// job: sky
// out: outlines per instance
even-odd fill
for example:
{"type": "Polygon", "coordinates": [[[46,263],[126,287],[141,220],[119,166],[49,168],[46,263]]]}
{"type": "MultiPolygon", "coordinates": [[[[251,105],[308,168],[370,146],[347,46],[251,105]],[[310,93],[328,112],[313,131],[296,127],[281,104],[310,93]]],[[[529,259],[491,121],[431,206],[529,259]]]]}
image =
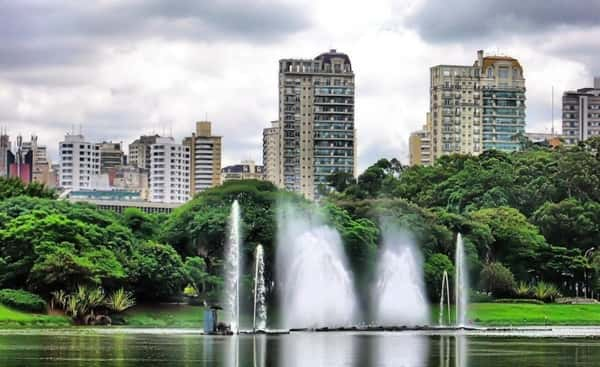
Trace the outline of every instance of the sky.
{"type": "Polygon", "coordinates": [[[600,75],[600,0],[500,0],[379,0],[359,1],[337,0],[317,1],[275,0],[98,0],[93,2],[76,0],[0,0],[0,126],[7,128],[10,136],[38,134],[39,143],[47,145],[52,160],[56,160],[58,143],[67,132],[82,132],[89,141],[121,141],[126,145],[143,134],[171,135],[179,140],[193,132],[196,120],[212,120],[214,134],[223,136],[223,163],[233,164],[246,159],[262,162],[262,129],[278,117],[278,60],[284,58],[312,58],[333,48],[350,56],[356,80],[356,117],[358,164],[360,172],[381,157],[396,158],[408,163],[408,135],[423,126],[429,103],[429,67],[440,64],[472,65],[480,48],[488,54],[510,55],[522,62],[527,88],[527,131],[550,132],[552,121],[552,86],[555,91],[555,125],[560,132],[560,98],[563,91],[592,86],[594,75],[600,75]]]}

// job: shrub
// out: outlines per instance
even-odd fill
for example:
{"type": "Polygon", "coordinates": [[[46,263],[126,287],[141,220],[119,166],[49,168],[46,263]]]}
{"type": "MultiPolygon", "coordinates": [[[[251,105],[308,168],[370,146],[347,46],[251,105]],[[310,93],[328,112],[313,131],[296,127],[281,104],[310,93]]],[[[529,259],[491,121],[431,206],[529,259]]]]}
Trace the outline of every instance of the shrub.
{"type": "Polygon", "coordinates": [[[45,301],[37,295],[23,290],[5,289],[0,290],[0,303],[6,306],[23,311],[41,313],[45,313],[47,306],[45,301]]]}
{"type": "Polygon", "coordinates": [[[112,293],[106,300],[105,304],[111,311],[119,313],[124,311],[134,306],[135,304],[135,300],[132,293],[125,291],[122,287],[120,289],[112,293]]]}
{"type": "Polygon", "coordinates": [[[558,297],[560,297],[560,293],[555,285],[541,281],[533,287],[533,294],[536,299],[546,302],[552,302],[558,297]]]}
{"type": "Polygon", "coordinates": [[[519,282],[515,288],[514,291],[515,295],[519,298],[527,298],[531,296],[532,294],[532,290],[530,286],[527,283],[523,282],[519,282]]]}
{"type": "Polygon", "coordinates": [[[545,303],[541,301],[536,299],[522,299],[518,298],[520,299],[498,299],[493,302],[498,303],[511,303],[518,304],[516,303],[525,304],[536,304],[540,305],[545,303]]]}
{"type": "Polygon", "coordinates": [[[480,274],[480,288],[485,291],[490,292],[496,297],[511,297],[516,284],[514,276],[510,270],[500,263],[494,262],[495,263],[486,264],[483,268],[480,274]]]}

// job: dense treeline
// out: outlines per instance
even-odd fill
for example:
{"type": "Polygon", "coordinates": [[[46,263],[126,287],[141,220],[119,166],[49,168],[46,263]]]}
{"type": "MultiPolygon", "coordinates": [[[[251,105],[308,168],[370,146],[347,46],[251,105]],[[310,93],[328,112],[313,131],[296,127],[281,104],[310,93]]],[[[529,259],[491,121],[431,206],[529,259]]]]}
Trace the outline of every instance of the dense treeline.
{"type": "Polygon", "coordinates": [[[572,295],[586,284],[599,292],[600,252],[591,250],[600,244],[600,139],[593,139],[577,147],[554,150],[535,146],[516,153],[487,152],[477,157],[456,155],[439,159],[433,167],[404,167],[396,160],[380,160],[355,179],[345,174],[332,175],[325,200],[319,205],[312,204],[296,195],[278,190],[271,183],[258,181],[233,181],[203,193],[169,215],[149,215],[135,209],[128,209],[122,215],[56,199],[55,193],[38,185],[25,186],[14,180],[0,180],[0,288],[26,289],[48,299],[56,291],[74,292],[80,286],[101,287],[107,291],[123,289],[133,293],[139,302],[152,302],[180,297],[185,287],[187,295],[201,294],[203,299],[217,300],[222,285],[223,261],[231,203],[237,198],[242,208],[245,286],[251,289],[253,253],[257,243],[265,247],[268,291],[276,292],[275,265],[278,205],[283,202],[292,203],[303,210],[320,212],[325,221],[340,232],[350,264],[356,276],[359,293],[368,298],[380,244],[386,225],[405,230],[423,252],[425,278],[429,297],[437,299],[443,270],[452,275],[456,233],[464,235],[472,287],[503,297],[531,294],[530,285],[544,282],[556,285],[564,295],[572,295]]]}
{"type": "Polygon", "coordinates": [[[577,146],[555,149],[531,145],[522,151],[510,154],[494,151],[487,151],[477,157],[460,155],[447,156],[437,160],[434,166],[403,167],[395,160],[382,159],[368,169],[355,180],[346,174],[337,174],[330,177],[330,201],[347,209],[358,217],[377,218],[389,211],[400,224],[415,234],[423,249],[428,267],[432,260],[439,261],[439,254],[452,258],[447,230],[465,234],[470,247],[471,270],[474,287],[478,284],[480,272],[487,265],[501,263],[513,273],[516,280],[531,283],[543,281],[554,283],[566,295],[574,295],[576,287],[582,292],[583,288],[599,290],[600,252],[594,251],[600,243],[600,138],[593,138],[577,146]]]}

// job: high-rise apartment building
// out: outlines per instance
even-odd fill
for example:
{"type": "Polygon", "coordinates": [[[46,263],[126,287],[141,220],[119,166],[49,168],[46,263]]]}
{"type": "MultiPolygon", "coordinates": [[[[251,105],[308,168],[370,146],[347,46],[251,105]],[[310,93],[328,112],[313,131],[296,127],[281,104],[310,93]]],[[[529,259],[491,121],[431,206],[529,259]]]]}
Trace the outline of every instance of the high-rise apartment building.
{"type": "Polygon", "coordinates": [[[281,152],[280,148],[281,144],[280,129],[279,121],[272,121],[270,127],[263,129],[263,160],[265,180],[269,181],[278,187],[282,187],[281,172],[281,152]]]}
{"type": "Polygon", "coordinates": [[[281,186],[289,190],[298,192],[310,199],[318,199],[320,185],[325,185],[328,176],[336,172],[347,172],[354,175],[355,169],[355,143],[354,110],[355,95],[354,74],[349,57],[345,54],[331,50],[312,59],[284,59],[279,61],[279,109],[281,156],[281,186]]]}
{"type": "Polygon", "coordinates": [[[153,135],[151,136],[142,136],[138,139],[131,143],[128,148],[128,164],[132,166],[145,169],[149,171],[150,170],[151,160],[150,149],[151,145],[155,143],[157,138],[160,137],[157,135],[153,135]]]}
{"type": "Polygon", "coordinates": [[[431,158],[431,140],[429,131],[430,129],[429,114],[427,114],[427,121],[421,130],[411,133],[409,140],[410,165],[429,165],[432,163],[431,158]]]}
{"type": "Polygon", "coordinates": [[[190,150],[191,160],[191,169],[190,173],[191,181],[191,196],[212,187],[220,185],[221,181],[221,167],[222,153],[221,136],[212,136],[211,127],[211,122],[207,121],[201,121],[196,123],[196,132],[184,140],[184,145],[188,146],[190,150]]]}
{"type": "Polygon", "coordinates": [[[450,65],[440,65],[430,68],[430,112],[431,124],[429,130],[432,146],[431,156],[433,160],[443,155],[457,153],[479,155],[483,150],[494,149],[505,151],[514,151],[519,149],[519,143],[514,137],[525,132],[525,81],[522,68],[517,59],[505,56],[485,56],[483,51],[478,51],[477,59],[472,66],[450,65]]]}
{"type": "Polygon", "coordinates": [[[83,135],[75,135],[67,134],[64,140],[59,143],[59,162],[60,166],[59,179],[59,186],[64,189],[75,190],[73,191],[91,189],[94,177],[100,174],[100,154],[98,145],[86,141],[83,135]]]}
{"type": "Polygon", "coordinates": [[[168,203],[181,203],[190,199],[190,147],[187,145],[176,143],[174,139],[170,137],[159,137],[150,148],[150,201],[168,203]]]}
{"type": "Polygon", "coordinates": [[[494,149],[509,152],[520,149],[520,143],[515,137],[520,134],[525,134],[526,107],[525,102],[525,81],[522,67],[517,59],[505,56],[484,56],[483,51],[479,51],[477,65],[481,68],[480,75],[481,79],[483,118],[482,124],[483,128],[483,150],[489,150],[494,149]]]}
{"type": "Polygon", "coordinates": [[[594,88],[584,88],[573,91],[568,91],[564,92],[562,100],[562,131],[567,144],[576,144],[581,141],[584,141],[591,137],[600,135],[600,78],[596,77],[594,80],[594,88]]]}
{"type": "Polygon", "coordinates": [[[50,186],[51,182],[50,173],[50,163],[48,159],[47,150],[46,146],[38,145],[37,140],[37,136],[33,136],[31,141],[32,145],[33,162],[32,171],[32,181],[48,186],[50,186]]]}
{"type": "Polygon", "coordinates": [[[107,172],[111,168],[115,168],[124,165],[124,154],[122,148],[121,149],[122,143],[105,142],[99,143],[100,159],[100,166],[101,172],[107,172]]]}

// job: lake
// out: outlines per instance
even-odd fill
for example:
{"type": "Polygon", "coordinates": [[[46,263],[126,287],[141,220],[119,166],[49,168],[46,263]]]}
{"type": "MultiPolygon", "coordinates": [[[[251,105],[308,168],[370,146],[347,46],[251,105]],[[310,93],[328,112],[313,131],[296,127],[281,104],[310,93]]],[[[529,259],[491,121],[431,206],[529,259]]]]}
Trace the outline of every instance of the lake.
{"type": "Polygon", "coordinates": [[[170,366],[289,367],[299,366],[316,367],[358,366],[399,367],[415,366],[460,367],[499,367],[596,366],[600,365],[600,331],[596,329],[576,329],[562,328],[550,331],[482,332],[452,332],[326,333],[295,333],[287,335],[242,335],[238,337],[205,336],[185,330],[124,330],[115,329],[48,331],[0,331],[0,366],[10,367],[17,366],[170,366]]]}

